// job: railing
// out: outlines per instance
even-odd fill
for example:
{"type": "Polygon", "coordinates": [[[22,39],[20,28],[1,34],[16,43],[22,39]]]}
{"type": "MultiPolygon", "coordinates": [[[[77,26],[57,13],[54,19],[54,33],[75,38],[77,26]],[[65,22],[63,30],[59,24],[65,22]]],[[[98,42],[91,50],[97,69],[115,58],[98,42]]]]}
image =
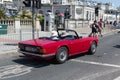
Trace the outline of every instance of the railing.
{"type": "Polygon", "coordinates": [[[71,29],[77,28],[88,27],[90,25],[89,21],[78,20],[66,19],[65,22],[65,27],[67,28],[71,28],[69,29],[73,28],[71,29]]]}
{"type": "MultiPolygon", "coordinates": [[[[19,32],[15,33],[4,34],[0,34],[0,52],[4,52],[8,51],[15,50],[18,48],[18,43],[21,41],[28,40],[32,39],[32,29],[30,28],[25,28],[27,29],[22,29],[16,30],[19,32]]],[[[36,30],[34,36],[35,34],[35,38],[38,38],[44,36],[50,36],[50,32],[40,31],[36,30]]],[[[0,33],[2,31],[5,31],[5,29],[0,29],[0,33]]],[[[14,30],[13,28],[12,30],[14,30]]]]}
{"type": "MultiPolygon", "coordinates": [[[[10,33],[17,33],[17,30],[20,29],[24,30],[28,28],[30,28],[28,29],[32,28],[32,20],[22,20],[10,19],[6,20],[2,19],[1,21],[0,19],[0,24],[4,24],[7,25],[7,31],[8,35],[10,33]]],[[[31,30],[30,29],[30,31],[31,31],[31,30]]]]}
{"type": "MultiPolygon", "coordinates": [[[[7,28],[5,29],[0,28],[0,51],[3,52],[17,49],[18,45],[18,42],[26,40],[32,39],[32,33],[33,35],[32,30],[32,20],[22,20],[17,19],[13,20],[0,20],[0,24],[5,25],[7,25],[7,28]]],[[[34,33],[36,39],[37,38],[39,37],[48,35],[48,37],[50,33],[49,32],[45,32],[44,30],[44,32],[40,30],[41,29],[35,27],[35,35],[34,33]]],[[[37,26],[39,26],[38,24],[37,26]]]]}

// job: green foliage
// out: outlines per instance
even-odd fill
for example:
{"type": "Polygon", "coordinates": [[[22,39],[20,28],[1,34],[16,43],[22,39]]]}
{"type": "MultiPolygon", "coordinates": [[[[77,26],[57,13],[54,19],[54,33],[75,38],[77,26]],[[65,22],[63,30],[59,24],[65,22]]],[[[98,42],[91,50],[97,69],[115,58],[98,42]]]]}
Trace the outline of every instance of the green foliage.
{"type": "Polygon", "coordinates": [[[41,23],[44,21],[44,16],[42,14],[38,14],[37,17],[41,23]]]}
{"type": "Polygon", "coordinates": [[[4,14],[6,13],[1,7],[0,10],[0,19],[6,19],[8,17],[4,14]]]}
{"type": "Polygon", "coordinates": [[[43,25],[44,27],[44,16],[41,14],[36,14],[35,17],[36,15],[36,19],[38,19],[42,27],[43,25]]]}
{"type": "MultiPolygon", "coordinates": [[[[31,14],[30,10],[24,10],[19,12],[18,15],[19,16],[15,16],[7,17],[6,14],[5,9],[4,11],[1,7],[0,10],[0,19],[13,19],[17,18],[22,19],[32,19],[32,12],[31,14]]],[[[35,18],[39,19],[39,20],[41,23],[44,22],[44,16],[41,14],[35,14],[35,18]]]]}
{"type": "Polygon", "coordinates": [[[19,12],[17,17],[21,19],[32,19],[32,13],[28,10],[24,10],[19,12]]]}

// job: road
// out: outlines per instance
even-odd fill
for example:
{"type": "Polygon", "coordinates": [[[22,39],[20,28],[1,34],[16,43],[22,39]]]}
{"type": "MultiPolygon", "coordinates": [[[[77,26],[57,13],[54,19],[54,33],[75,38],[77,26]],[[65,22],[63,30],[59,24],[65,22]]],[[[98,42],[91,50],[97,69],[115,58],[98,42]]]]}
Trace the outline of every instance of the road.
{"type": "Polygon", "coordinates": [[[1,56],[0,59],[0,80],[120,80],[120,37],[120,33],[115,33],[115,34],[107,36],[100,38],[99,46],[98,46],[96,54],[92,55],[82,55],[71,57],[66,63],[62,64],[56,64],[50,61],[37,61],[26,57],[22,55],[17,54],[17,52],[15,56],[1,56]]]}

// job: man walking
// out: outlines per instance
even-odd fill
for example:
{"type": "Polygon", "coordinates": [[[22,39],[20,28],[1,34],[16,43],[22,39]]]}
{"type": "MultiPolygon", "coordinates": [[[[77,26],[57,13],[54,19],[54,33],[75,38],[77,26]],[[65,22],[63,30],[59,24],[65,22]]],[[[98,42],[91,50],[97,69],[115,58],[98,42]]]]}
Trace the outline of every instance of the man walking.
{"type": "Polygon", "coordinates": [[[102,33],[103,26],[103,22],[101,18],[99,22],[98,23],[98,27],[99,25],[98,30],[98,31],[101,37],[103,36],[102,33]]]}

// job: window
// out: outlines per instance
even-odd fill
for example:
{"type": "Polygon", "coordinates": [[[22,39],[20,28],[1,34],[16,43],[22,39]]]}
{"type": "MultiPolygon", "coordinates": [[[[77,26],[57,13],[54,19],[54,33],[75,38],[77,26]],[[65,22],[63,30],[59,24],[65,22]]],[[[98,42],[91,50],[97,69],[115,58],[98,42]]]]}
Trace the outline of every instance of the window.
{"type": "Polygon", "coordinates": [[[87,10],[86,15],[86,19],[89,20],[89,12],[87,10]]]}
{"type": "Polygon", "coordinates": [[[83,10],[84,9],[78,8],[76,8],[76,14],[82,14],[83,10]]]}

